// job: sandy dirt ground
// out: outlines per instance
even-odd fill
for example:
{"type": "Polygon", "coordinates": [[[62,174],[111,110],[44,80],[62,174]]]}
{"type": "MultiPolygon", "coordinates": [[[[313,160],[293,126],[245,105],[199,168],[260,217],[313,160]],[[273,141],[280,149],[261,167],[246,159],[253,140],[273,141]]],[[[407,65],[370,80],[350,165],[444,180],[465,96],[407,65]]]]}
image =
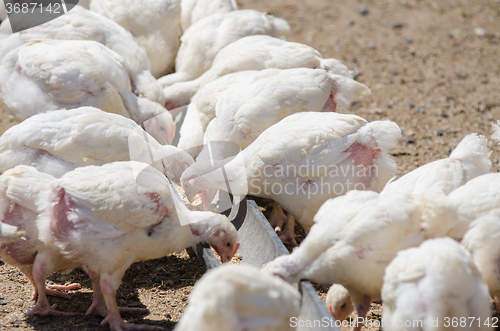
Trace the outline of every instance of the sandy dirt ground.
{"type": "MultiPolygon", "coordinates": [[[[357,73],[357,80],[371,88],[371,96],[353,103],[348,111],[370,120],[391,119],[403,129],[403,139],[393,153],[401,175],[419,166],[448,155],[465,135],[474,132],[490,136],[492,132],[490,123],[500,118],[500,0],[322,0],[310,1],[288,0],[238,0],[241,9],[254,8],[287,19],[293,29],[289,40],[303,43],[316,48],[326,57],[336,57],[357,73]]],[[[191,251],[158,260],[135,264],[127,273],[118,293],[118,304],[124,306],[148,307],[150,315],[132,314],[123,315],[127,320],[162,326],[167,330],[172,330],[187,304],[187,297],[196,281],[205,270],[191,251]]],[[[71,293],[72,300],[50,298],[51,303],[58,303],[60,310],[79,312],[76,317],[25,317],[24,312],[32,306],[30,283],[17,270],[5,265],[0,265],[0,330],[109,330],[99,326],[101,317],[83,315],[91,302],[91,287],[87,277],[78,269],[68,275],[54,274],[49,280],[59,283],[81,282],[82,288],[71,293]]],[[[500,146],[491,143],[494,171],[498,171],[500,146]]],[[[0,117],[0,134],[15,123],[2,113],[0,117]]],[[[380,305],[375,305],[369,317],[373,319],[380,319],[380,305]]],[[[317,287],[319,294],[324,298],[327,288],[317,287]]]]}

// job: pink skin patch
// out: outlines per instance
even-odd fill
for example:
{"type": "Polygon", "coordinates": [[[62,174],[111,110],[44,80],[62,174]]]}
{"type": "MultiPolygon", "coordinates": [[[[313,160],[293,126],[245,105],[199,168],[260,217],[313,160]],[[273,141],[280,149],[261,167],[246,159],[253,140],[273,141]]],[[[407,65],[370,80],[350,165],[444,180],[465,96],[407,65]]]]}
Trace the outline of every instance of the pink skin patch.
{"type": "Polygon", "coordinates": [[[199,195],[203,206],[205,211],[208,211],[210,208],[212,202],[217,192],[217,191],[212,189],[209,189],[199,192],[199,195]]]}
{"type": "Polygon", "coordinates": [[[327,101],[323,107],[321,111],[322,112],[336,112],[337,110],[337,103],[335,99],[335,97],[336,89],[332,89],[332,90],[329,97],[327,101]]]}
{"type": "Polygon", "coordinates": [[[169,215],[169,209],[164,205],[160,202],[160,197],[157,193],[151,192],[146,194],[151,200],[156,206],[154,210],[153,209],[154,214],[158,215],[158,219],[157,222],[150,227],[149,228],[147,232],[148,236],[152,236],[152,235],[155,231],[156,228],[161,224],[162,224],[162,220],[169,215]]]}
{"type": "Polygon", "coordinates": [[[376,143],[373,147],[367,146],[358,142],[354,142],[345,152],[350,153],[350,158],[354,163],[354,165],[360,169],[357,172],[356,170],[357,176],[362,184],[367,188],[370,186],[372,180],[372,176],[376,175],[377,172],[373,168],[375,160],[381,156],[381,151],[376,143]]]}
{"type": "Polygon", "coordinates": [[[171,144],[175,137],[176,131],[176,127],[175,123],[172,123],[170,130],[169,143],[170,144],[171,144]]]}
{"type": "Polygon", "coordinates": [[[287,281],[283,275],[279,274],[272,274],[277,277],[278,277],[284,281],[287,282],[287,281]]]}
{"type": "Polygon", "coordinates": [[[168,216],[169,212],[169,209],[164,205],[160,202],[160,197],[157,193],[151,192],[146,194],[146,195],[155,205],[154,213],[160,217],[160,219],[162,219],[167,216],[168,216]]]}
{"type": "Polygon", "coordinates": [[[172,110],[178,108],[179,106],[175,103],[169,100],[168,99],[165,103],[165,108],[168,110],[172,110]]]}
{"type": "Polygon", "coordinates": [[[372,165],[375,159],[379,158],[381,155],[381,151],[378,146],[370,147],[357,142],[354,142],[349,148],[344,151],[351,154],[350,158],[354,161],[355,165],[360,166],[368,167],[372,165]]]}
{"type": "MultiPolygon", "coordinates": [[[[33,263],[37,252],[30,238],[26,234],[25,239],[22,238],[15,241],[0,246],[0,250],[2,253],[4,259],[12,261],[20,265],[28,265],[33,263]]],[[[21,231],[25,230],[25,222],[34,222],[34,220],[27,219],[29,216],[24,208],[17,204],[12,203],[9,207],[3,218],[1,221],[6,224],[16,226],[20,232],[21,231]]]]}
{"type": "Polygon", "coordinates": [[[202,204],[204,208],[204,210],[208,210],[210,205],[211,201],[209,201],[209,195],[207,191],[203,191],[199,193],[202,204]]]}
{"type": "Polygon", "coordinates": [[[356,251],[356,255],[361,259],[364,259],[367,252],[369,252],[372,250],[368,247],[369,248],[363,247],[362,247],[356,251]]]}
{"type": "Polygon", "coordinates": [[[21,66],[17,65],[15,70],[20,74],[22,78],[27,78],[27,76],[25,72],[23,71],[21,66]]]}
{"type": "Polygon", "coordinates": [[[73,211],[76,206],[70,196],[65,192],[64,187],[58,190],[57,201],[52,211],[50,226],[53,235],[59,240],[64,242],[68,240],[70,236],[71,232],[75,230],[74,223],[68,220],[68,214],[73,211]]]}

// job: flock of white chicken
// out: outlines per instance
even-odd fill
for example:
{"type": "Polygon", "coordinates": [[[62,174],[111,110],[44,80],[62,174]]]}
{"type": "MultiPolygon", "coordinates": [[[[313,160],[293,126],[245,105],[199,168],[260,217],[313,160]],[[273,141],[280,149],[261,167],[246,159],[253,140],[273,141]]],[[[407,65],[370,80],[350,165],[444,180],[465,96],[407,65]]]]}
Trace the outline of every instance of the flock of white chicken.
{"type": "MultiPolygon", "coordinates": [[[[448,158],[429,163],[393,181],[397,166],[388,154],[402,136],[398,125],[388,120],[369,123],[358,115],[340,114],[353,100],[371,93],[368,87],[353,80],[352,72],[337,59],[324,59],[318,51],[305,45],[284,41],[290,30],[287,21],[253,10],[238,10],[234,0],[90,0],[86,8],[77,6],[65,15],[33,28],[13,34],[7,19],[0,26],[0,108],[20,122],[0,136],[0,258],[23,271],[33,285],[36,303],[27,315],[73,315],[50,305],[46,295],[70,296],[60,290],[73,290],[80,285],[46,285],[46,276],[55,271],[81,267],[92,279],[93,301],[86,314],[99,313],[112,330],[158,330],[156,326],[130,324],[121,318],[120,312],[134,309],[118,307],[114,296],[125,272],[134,262],[163,257],[205,240],[228,262],[239,248],[236,230],[225,216],[206,211],[190,211],[177,195],[175,183],[180,185],[191,201],[198,193],[207,208],[220,188],[237,196],[251,195],[274,200],[270,221],[283,241],[296,246],[294,225],[297,220],[309,234],[291,254],[274,259],[261,270],[243,265],[227,265],[208,272],[195,286],[184,314],[175,330],[288,330],[300,307],[300,295],[294,286],[302,277],[331,287],[326,299],[331,313],[338,320],[344,320],[354,309],[359,317],[365,317],[372,301],[382,299],[384,330],[444,330],[450,328],[484,330],[492,328],[490,293],[498,310],[500,306],[500,175],[492,172],[486,138],[473,133],[465,137],[448,158]],[[170,110],[187,105],[177,147],[171,146],[177,128],[170,110]]],[[[492,139],[500,140],[500,128],[492,139]]]]}

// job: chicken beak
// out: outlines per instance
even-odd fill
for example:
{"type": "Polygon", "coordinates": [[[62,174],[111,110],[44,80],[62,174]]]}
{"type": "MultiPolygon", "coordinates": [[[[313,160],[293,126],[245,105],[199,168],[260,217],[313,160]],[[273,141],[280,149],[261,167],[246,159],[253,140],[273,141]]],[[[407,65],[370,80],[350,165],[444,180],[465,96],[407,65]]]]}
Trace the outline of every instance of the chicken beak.
{"type": "Polygon", "coordinates": [[[235,249],[231,254],[226,256],[226,254],[222,254],[221,257],[222,263],[230,262],[231,260],[238,250],[240,246],[240,245],[238,242],[235,247],[235,249]]]}
{"type": "Polygon", "coordinates": [[[329,304],[329,310],[330,314],[334,317],[335,320],[340,321],[342,321],[348,316],[341,313],[338,313],[334,312],[331,304],[329,304]]]}

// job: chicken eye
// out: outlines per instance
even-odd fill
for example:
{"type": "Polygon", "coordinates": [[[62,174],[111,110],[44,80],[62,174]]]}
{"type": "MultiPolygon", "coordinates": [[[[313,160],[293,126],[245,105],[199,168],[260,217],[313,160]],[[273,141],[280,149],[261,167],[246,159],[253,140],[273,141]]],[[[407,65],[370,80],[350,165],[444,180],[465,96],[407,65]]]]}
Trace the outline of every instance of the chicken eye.
{"type": "Polygon", "coordinates": [[[341,309],[345,309],[346,307],[346,303],[344,303],[341,305],[341,309]]]}
{"type": "Polygon", "coordinates": [[[228,241],[226,244],[227,247],[230,247],[231,245],[230,241],[229,243],[228,241]]]}

